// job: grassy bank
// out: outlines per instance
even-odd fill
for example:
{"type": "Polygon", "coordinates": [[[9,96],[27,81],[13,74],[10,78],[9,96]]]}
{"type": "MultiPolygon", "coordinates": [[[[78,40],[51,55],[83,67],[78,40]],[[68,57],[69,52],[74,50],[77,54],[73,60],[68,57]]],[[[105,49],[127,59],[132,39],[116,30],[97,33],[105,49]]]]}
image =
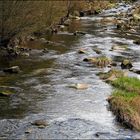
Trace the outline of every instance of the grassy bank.
{"type": "Polygon", "coordinates": [[[112,82],[112,84],[115,88],[112,95],[108,100],[110,105],[110,108],[116,116],[116,119],[124,125],[132,129],[135,129],[140,131],[140,108],[139,110],[140,104],[140,80],[136,78],[122,77],[112,82]]]}

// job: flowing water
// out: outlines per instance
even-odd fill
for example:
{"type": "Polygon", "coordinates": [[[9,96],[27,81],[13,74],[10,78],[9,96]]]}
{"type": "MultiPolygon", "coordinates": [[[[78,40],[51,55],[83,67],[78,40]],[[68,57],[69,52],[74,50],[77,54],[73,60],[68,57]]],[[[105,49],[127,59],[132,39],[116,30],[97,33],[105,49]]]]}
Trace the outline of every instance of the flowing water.
{"type": "MultiPolygon", "coordinates": [[[[136,67],[140,68],[140,50],[138,45],[133,44],[134,37],[125,35],[116,30],[116,26],[112,23],[105,23],[100,21],[105,17],[110,18],[115,18],[116,13],[128,10],[132,6],[120,4],[119,8],[105,11],[100,15],[98,16],[83,17],[80,21],[73,21],[67,32],[67,30],[59,33],[55,35],[46,37],[48,39],[60,43],[60,45],[52,46],[37,44],[30,44],[30,47],[34,48],[31,52],[30,56],[26,58],[21,58],[9,61],[5,60],[1,60],[1,67],[7,67],[17,65],[21,68],[22,72],[20,74],[6,75],[2,75],[0,78],[0,84],[4,86],[9,86],[14,90],[15,94],[9,97],[0,97],[0,139],[5,138],[20,139],[40,139],[51,138],[55,139],[82,138],[101,138],[106,139],[113,138],[122,139],[140,138],[140,133],[130,130],[125,128],[115,121],[115,116],[108,110],[108,103],[106,100],[112,92],[112,87],[101,80],[96,74],[100,71],[106,71],[110,68],[97,68],[83,61],[84,58],[92,56],[100,56],[96,54],[93,49],[98,48],[102,51],[102,55],[110,57],[119,64],[123,58],[130,58],[136,67]],[[43,119],[48,122],[48,126],[43,129],[40,129],[30,123],[35,120],[39,120],[43,119]],[[83,83],[91,85],[87,90],[79,90],[68,87],[70,84],[83,83]],[[126,51],[109,51],[113,45],[119,45],[121,44],[127,45],[129,49],[126,51]],[[72,33],[75,29],[83,31],[87,33],[86,35],[73,36],[72,33]],[[85,54],[79,54],[77,53],[80,48],[85,48],[88,52],[85,54]],[[43,53],[41,49],[47,47],[49,51],[48,53],[43,53]],[[24,132],[29,129],[33,131],[27,134],[24,132]]],[[[130,72],[129,74],[133,76],[139,76],[130,72]]]]}

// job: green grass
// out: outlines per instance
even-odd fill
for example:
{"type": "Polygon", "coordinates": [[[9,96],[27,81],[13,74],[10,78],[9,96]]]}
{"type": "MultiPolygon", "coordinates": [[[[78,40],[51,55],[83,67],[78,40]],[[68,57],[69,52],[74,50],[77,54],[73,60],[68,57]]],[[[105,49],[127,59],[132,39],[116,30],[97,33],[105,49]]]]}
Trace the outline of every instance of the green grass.
{"type": "Polygon", "coordinates": [[[118,90],[114,90],[113,92],[113,96],[117,97],[121,97],[124,101],[130,101],[134,98],[138,96],[139,96],[139,94],[134,92],[129,92],[122,90],[116,89],[118,90]]]}
{"type": "Polygon", "coordinates": [[[122,77],[120,78],[119,78],[116,80],[112,82],[112,85],[117,88],[122,89],[129,92],[135,92],[140,93],[140,80],[136,78],[132,77],[122,77]]]}
{"type": "Polygon", "coordinates": [[[136,78],[128,77],[121,77],[112,82],[112,84],[115,88],[115,89],[112,94],[111,98],[109,98],[110,108],[114,113],[120,122],[124,125],[132,129],[136,129],[136,130],[140,131],[140,108],[139,110],[140,104],[140,80],[136,78]]]}

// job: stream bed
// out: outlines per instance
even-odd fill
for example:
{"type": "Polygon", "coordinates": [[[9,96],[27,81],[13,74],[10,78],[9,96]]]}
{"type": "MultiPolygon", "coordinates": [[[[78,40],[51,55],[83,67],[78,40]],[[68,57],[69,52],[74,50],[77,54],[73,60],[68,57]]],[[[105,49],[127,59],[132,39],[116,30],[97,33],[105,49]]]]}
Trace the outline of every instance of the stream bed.
{"type": "MultiPolygon", "coordinates": [[[[116,31],[116,27],[113,23],[101,22],[102,18],[114,18],[117,13],[128,10],[132,6],[120,4],[118,8],[104,11],[101,15],[95,16],[82,17],[81,20],[73,21],[66,31],[60,32],[52,36],[45,37],[50,40],[61,44],[63,45],[51,46],[45,45],[31,44],[32,50],[31,55],[26,58],[21,58],[9,61],[5,60],[0,60],[0,67],[8,67],[17,65],[21,68],[22,72],[19,74],[6,75],[0,76],[0,85],[7,86],[14,88],[15,94],[9,97],[0,97],[0,139],[8,138],[11,139],[70,139],[77,139],[82,138],[91,139],[95,138],[104,139],[110,139],[114,138],[119,139],[129,139],[140,138],[140,133],[127,129],[116,122],[115,117],[108,108],[108,102],[105,100],[111,95],[112,87],[98,78],[97,73],[106,71],[110,68],[97,68],[82,60],[87,57],[97,56],[101,56],[94,51],[95,47],[101,50],[102,54],[115,60],[118,64],[125,58],[131,59],[136,67],[140,69],[140,50],[139,46],[133,43],[134,37],[128,36],[116,31]],[[78,83],[90,84],[90,88],[83,90],[79,90],[69,87],[69,85],[76,84],[78,83]],[[42,129],[31,124],[33,121],[41,119],[47,121],[48,125],[42,129]],[[113,45],[121,45],[127,45],[129,49],[126,51],[109,51],[113,45]],[[71,33],[76,30],[86,32],[86,35],[81,35],[75,36],[71,33]],[[82,48],[86,49],[87,53],[83,54],[78,54],[78,50],[82,48]],[[50,51],[46,53],[42,52],[42,49],[46,48],[50,51]],[[25,132],[30,129],[30,133],[25,133],[25,132]]],[[[138,77],[140,75],[130,72],[129,73],[130,75],[138,77]]]]}

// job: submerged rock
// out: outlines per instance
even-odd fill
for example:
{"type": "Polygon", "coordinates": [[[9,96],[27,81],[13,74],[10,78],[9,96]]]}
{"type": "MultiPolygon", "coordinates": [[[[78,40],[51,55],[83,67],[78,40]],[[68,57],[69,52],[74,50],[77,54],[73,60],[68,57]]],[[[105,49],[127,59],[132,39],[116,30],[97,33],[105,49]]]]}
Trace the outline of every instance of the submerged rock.
{"type": "Polygon", "coordinates": [[[20,66],[12,66],[12,67],[4,69],[3,72],[12,74],[15,73],[20,73],[21,71],[19,67],[20,66]]]}

